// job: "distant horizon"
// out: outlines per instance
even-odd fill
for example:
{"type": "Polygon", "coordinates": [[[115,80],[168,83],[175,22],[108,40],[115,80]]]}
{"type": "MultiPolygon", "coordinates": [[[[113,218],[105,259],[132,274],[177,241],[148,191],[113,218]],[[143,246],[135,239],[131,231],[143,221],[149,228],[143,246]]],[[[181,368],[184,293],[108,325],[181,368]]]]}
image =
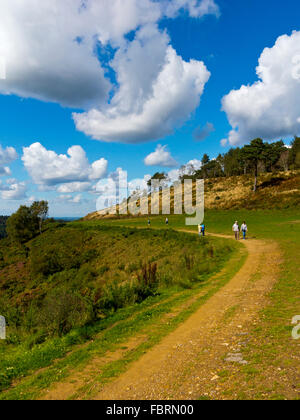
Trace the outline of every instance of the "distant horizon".
{"type": "MultiPolygon", "coordinates": [[[[85,215],[79,216],[52,216],[52,215],[47,218],[49,219],[64,219],[77,220],[83,218],[81,217],[85,217],[85,215]]],[[[10,217],[13,213],[9,214],[0,214],[1,217],[10,217]]]]}

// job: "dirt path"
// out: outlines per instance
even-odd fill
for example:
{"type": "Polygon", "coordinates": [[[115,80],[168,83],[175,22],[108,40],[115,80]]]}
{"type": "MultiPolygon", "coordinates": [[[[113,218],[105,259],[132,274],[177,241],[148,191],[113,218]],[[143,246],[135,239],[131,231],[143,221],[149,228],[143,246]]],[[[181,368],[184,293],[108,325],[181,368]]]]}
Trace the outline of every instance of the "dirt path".
{"type": "Polygon", "coordinates": [[[138,360],[122,375],[117,379],[103,387],[94,398],[100,400],[122,399],[131,400],[160,399],[195,399],[203,397],[222,398],[222,383],[220,373],[230,365],[240,366],[248,364],[243,355],[243,347],[248,339],[249,332],[255,323],[259,312],[267,303],[267,296],[278,277],[281,254],[276,243],[257,240],[249,240],[245,242],[249,254],[245,264],[229,283],[220,290],[183,324],[138,360]]]}

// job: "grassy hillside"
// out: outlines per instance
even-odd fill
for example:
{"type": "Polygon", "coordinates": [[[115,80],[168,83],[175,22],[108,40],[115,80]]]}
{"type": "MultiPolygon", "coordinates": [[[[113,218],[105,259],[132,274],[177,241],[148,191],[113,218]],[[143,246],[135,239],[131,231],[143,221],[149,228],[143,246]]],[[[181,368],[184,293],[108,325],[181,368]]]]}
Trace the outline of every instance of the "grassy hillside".
{"type": "Polygon", "coordinates": [[[293,208],[300,205],[300,171],[292,172],[272,174],[260,174],[258,181],[258,189],[256,193],[252,192],[253,186],[253,178],[248,175],[226,179],[221,178],[213,180],[206,181],[206,193],[205,197],[207,209],[275,209],[293,208]]]}
{"type": "MultiPolygon", "coordinates": [[[[300,206],[300,170],[296,171],[275,173],[263,173],[259,175],[258,182],[258,188],[256,193],[253,192],[253,177],[249,175],[237,176],[227,178],[223,177],[210,179],[205,180],[205,206],[206,210],[212,210],[216,209],[220,210],[241,209],[255,210],[260,209],[285,209],[294,208],[300,206]]],[[[106,211],[98,211],[85,216],[85,220],[97,220],[105,218],[115,218],[115,216],[106,215],[106,211]]],[[[171,211],[173,208],[173,191],[171,187],[171,211]]],[[[195,190],[192,197],[195,199],[195,190]]],[[[150,207],[151,199],[149,199],[149,209],[150,207]]],[[[156,195],[154,199],[159,199],[156,195]]]]}
{"type": "MultiPolygon", "coordinates": [[[[7,238],[0,241],[1,266],[0,271],[0,314],[5,316],[8,323],[8,336],[6,341],[0,343],[0,389],[4,389],[10,384],[12,379],[24,375],[29,371],[51,364],[52,360],[62,356],[75,344],[90,339],[94,333],[106,327],[122,308],[133,308],[147,300],[167,293],[169,296],[199,287],[230,258],[235,245],[221,239],[200,238],[173,231],[157,231],[115,227],[91,223],[76,223],[67,224],[50,223],[45,232],[23,246],[11,245],[7,238]]],[[[127,312],[127,316],[134,312],[134,308],[127,312]]]]}
{"type": "MultiPolygon", "coordinates": [[[[100,382],[108,381],[126,370],[129,364],[158,342],[230,280],[243,263],[246,254],[239,254],[243,249],[240,244],[215,238],[202,240],[196,236],[175,232],[171,229],[196,229],[186,227],[184,216],[170,216],[170,226],[166,228],[164,216],[151,218],[153,229],[141,229],[147,227],[147,218],[104,220],[63,225],[54,225],[41,236],[28,243],[23,250],[12,249],[5,254],[4,266],[1,272],[1,290],[17,312],[19,322],[11,323],[8,341],[0,343],[0,380],[2,392],[0,399],[34,399],[42,395],[56,382],[66,380],[74,369],[82,369],[95,357],[105,357],[115,351],[125,355],[117,360],[108,360],[99,377],[100,382]],[[49,304],[45,305],[49,298],[65,302],[65,295],[60,292],[67,287],[73,297],[71,303],[81,315],[79,321],[77,317],[72,318],[72,329],[66,334],[44,324],[26,324],[23,320],[36,318],[30,315],[32,307],[24,297],[33,296],[31,303],[38,302],[39,312],[49,311],[49,304]],[[157,281],[145,300],[136,299],[139,295],[136,288],[139,283],[145,286],[144,280],[150,278],[142,267],[146,261],[157,265],[157,281]],[[227,259],[225,274],[217,283],[210,275],[221,268],[227,259]],[[86,309],[94,306],[96,319],[82,323],[86,309]],[[130,343],[137,334],[148,337],[131,347],[130,343]],[[92,290],[103,290],[95,301],[90,299],[92,290]],[[38,263],[37,267],[42,267],[42,276],[36,276],[34,265],[38,263]],[[10,389],[11,380],[24,377],[10,389]],[[3,281],[3,272],[6,276],[9,281],[3,281]],[[202,264],[209,261],[209,268],[202,264]],[[19,306],[23,308],[18,316],[19,306]],[[81,306],[83,301],[89,305],[81,306]]],[[[242,367],[228,367],[226,371],[219,372],[224,398],[256,399],[260,398],[269,399],[294,398],[295,391],[299,385],[297,369],[299,365],[298,343],[291,338],[291,320],[299,311],[299,289],[300,211],[296,209],[250,211],[246,210],[206,211],[205,222],[209,232],[230,234],[233,220],[247,219],[250,237],[276,241],[280,246],[285,260],[279,262],[281,274],[278,282],[269,297],[269,305],[260,313],[260,317],[251,329],[247,346],[244,350],[249,365],[242,367]]],[[[8,249],[7,241],[2,240],[2,248],[8,249]]],[[[88,383],[83,389],[83,393],[88,392],[88,383]]]]}
{"type": "MultiPolygon", "coordinates": [[[[276,241],[279,245],[284,259],[277,262],[280,266],[280,276],[279,280],[269,295],[269,305],[260,312],[260,317],[253,326],[250,334],[248,343],[244,350],[249,365],[238,369],[230,368],[218,373],[222,378],[223,398],[253,399],[286,399],[295,398],[295,393],[300,390],[299,375],[299,341],[292,339],[292,320],[295,316],[300,314],[300,284],[299,280],[300,272],[299,260],[300,250],[300,207],[292,209],[282,210],[208,210],[205,214],[205,223],[209,232],[227,234],[232,234],[231,228],[234,220],[246,220],[249,228],[249,239],[254,238],[276,241]]],[[[141,227],[146,225],[148,219],[142,218],[135,219],[102,221],[113,225],[141,227]]],[[[185,216],[170,216],[170,225],[177,229],[185,229],[196,230],[185,226],[185,216]]],[[[165,218],[160,216],[151,219],[153,229],[165,229],[165,218]]]]}
{"type": "Polygon", "coordinates": [[[0,216],[0,239],[4,238],[6,235],[6,224],[8,217],[6,216],[0,216]]]}

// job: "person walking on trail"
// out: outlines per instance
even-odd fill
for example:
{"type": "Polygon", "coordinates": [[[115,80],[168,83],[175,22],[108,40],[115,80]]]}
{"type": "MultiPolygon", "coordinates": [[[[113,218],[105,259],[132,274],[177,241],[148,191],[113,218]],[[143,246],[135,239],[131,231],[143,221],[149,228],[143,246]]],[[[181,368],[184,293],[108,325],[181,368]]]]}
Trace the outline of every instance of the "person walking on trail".
{"type": "Polygon", "coordinates": [[[169,224],[169,219],[167,217],[165,222],[168,227],[169,224]]]}
{"type": "Polygon", "coordinates": [[[248,228],[246,222],[244,221],[241,227],[241,230],[243,234],[243,240],[246,240],[247,232],[248,232],[248,228]]]}
{"type": "Polygon", "coordinates": [[[202,234],[202,227],[199,223],[198,228],[198,233],[200,237],[202,234]]]}
{"type": "Polygon", "coordinates": [[[238,240],[239,240],[239,239],[240,228],[238,222],[237,220],[233,226],[233,231],[235,234],[235,239],[238,240]]]}
{"type": "Polygon", "coordinates": [[[203,238],[205,235],[205,227],[204,222],[201,226],[201,231],[203,238]]]}
{"type": "Polygon", "coordinates": [[[152,226],[151,225],[151,222],[149,218],[148,220],[148,227],[152,226]]]}
{"type": "Polygon", "coordinates": [[[205,236],[205,226],[203,223],[202,225],[198,225],[198,232],[200,237],[203,236],[205,236]]]}

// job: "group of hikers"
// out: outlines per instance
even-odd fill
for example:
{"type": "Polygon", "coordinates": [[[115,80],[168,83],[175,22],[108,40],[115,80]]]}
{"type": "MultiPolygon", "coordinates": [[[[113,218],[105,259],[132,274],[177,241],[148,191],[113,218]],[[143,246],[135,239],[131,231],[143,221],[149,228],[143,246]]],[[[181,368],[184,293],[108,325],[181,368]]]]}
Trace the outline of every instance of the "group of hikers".
{"type": "MultiPolygon", "coordinates": [[[[242,232],[243,238],[243,240],[246,240],[248,229],[246,222],[244,221],[242,225],[240,227],[238,221],[236,221],[233,226],[232,229],[235,235],[235,238],[237,241],[240,240],[240,232],[242,232]]],[[[203,236],[204,238],[205,234],[206,228],[204,223],[198,225],[198,232],[200,237],[203,236]]],[[[169,223],[169,219],[167,218],[166,218],[165,223],[168,227],[169,223]]],[[[149,218],[148,220],[148,224],[149,228],[151,226],[151,222],[149,218]]]]}
{"type": "Polygon", "coordinates": [[[240,232],[242,232],[243,236],[243,240],[246,240],[246,236],[247,236],[248,229],[247,225],[245,221],[243,223],[240,228],[238,221],[236,221],[232,228],[234,233],[235,233],[235,239],[238,240],[240,239],[240,232]]]}

